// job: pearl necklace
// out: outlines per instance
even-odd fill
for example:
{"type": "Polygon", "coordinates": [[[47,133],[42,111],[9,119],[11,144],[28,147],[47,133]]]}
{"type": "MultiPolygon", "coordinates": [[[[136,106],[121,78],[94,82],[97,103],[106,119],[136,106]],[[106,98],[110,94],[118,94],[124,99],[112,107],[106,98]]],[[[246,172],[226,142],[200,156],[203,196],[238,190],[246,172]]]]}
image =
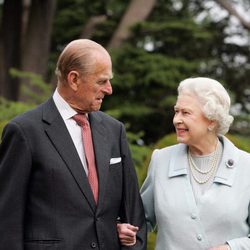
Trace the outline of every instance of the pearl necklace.
{"type": "Polygon", "coordinates": [[[209,169],[207,170],[202,171],[202,170],[198,168],[192,158],[190,150],[188,150],[188,160],[191,172],[192,175],[195,181],[200,184],[204,184],[208,182],[213,175],[217,167],[217,163],[219,158],[219,154],[218,145],[220,143],[217,143],[215,152],[214,153],[211,159],[211,165],[209,169]],[[200,179],[197,177],[195,172],[202,174],[202,179],[200,179]]]}

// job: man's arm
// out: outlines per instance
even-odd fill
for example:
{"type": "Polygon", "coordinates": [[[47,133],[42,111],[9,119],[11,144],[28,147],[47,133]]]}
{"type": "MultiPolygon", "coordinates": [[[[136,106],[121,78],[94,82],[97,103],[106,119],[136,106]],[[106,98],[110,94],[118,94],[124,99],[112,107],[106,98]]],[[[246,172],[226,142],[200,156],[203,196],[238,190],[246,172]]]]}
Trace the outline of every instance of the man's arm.
{"type": "MultiPolygon", "coordinates": [[[[146,250],[147,240],[147,233],[145,216],[142,202],[141,197],[139,191],[138,182],[136,172],[132,160],[128,144],[125,133],[125,130],[123,126],[121,137],[121,143],[123,170],[124,182],[123,191],[124,189],[123,198],[123,203],[121,219],[121,223],[128,223],[136,227],[138,227],[138,231],[136,235],[136,244],[129,247],[129,249],[140,250],[146,250]]],[[[122,249],[127,249],[127,247],[122,247],[122,249]]]]}
{"type": "Polygon", "coordinates": [[[4,129],[2,136],[2,141],[0,145],[0,249],[7,250],[23,250],[23,231],[25,207],[27,186],[31,163],[31,154],[27,140],[23,131],[16,123],[9,123],[4,129]]]}

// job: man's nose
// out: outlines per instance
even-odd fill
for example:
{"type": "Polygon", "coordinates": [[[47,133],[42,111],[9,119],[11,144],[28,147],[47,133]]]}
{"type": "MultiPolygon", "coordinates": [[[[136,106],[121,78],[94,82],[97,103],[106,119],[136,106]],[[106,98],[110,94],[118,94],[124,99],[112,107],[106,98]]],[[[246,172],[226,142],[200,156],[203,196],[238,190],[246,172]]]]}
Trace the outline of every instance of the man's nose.
{"type": "Polygon", "coordinates": [[[111,95],[112,93],[112,86],[110,81],[107,81],[106,85],[105,83],[104,91],[106,95],[111,95]]]}

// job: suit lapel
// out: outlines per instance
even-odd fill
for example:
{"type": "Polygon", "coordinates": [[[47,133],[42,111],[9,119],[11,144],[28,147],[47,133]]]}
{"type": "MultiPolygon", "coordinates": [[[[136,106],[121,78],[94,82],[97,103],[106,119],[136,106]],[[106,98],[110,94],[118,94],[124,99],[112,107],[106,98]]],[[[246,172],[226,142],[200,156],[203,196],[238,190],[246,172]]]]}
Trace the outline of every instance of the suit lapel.
{"type": "Polygon", "coordinates": [[[105,193],[105,188],[108,175],[109,168],[110,152],[109,146],[106,129],[102,122],[102,120],[98,114],[99,113],[90,113],[89,116],[92,134],[94,148],[95,154],[97,171],[98,171],[99,186],[98,207],[100,207],[103,203],[103,201],[105,193]]]}
{"type": "Polygon", "coordinates": [[[45,131],[52,143],[63,160],[66,164],[73,177],[77,183],[81,191],[87,200],[91,208],[95,211],[96,207],[92,192],[85,172],[72,140],[64,122],[57,109],[52,98],[44,105],[43,112],[43,119],[45,126],[45,131]]]}

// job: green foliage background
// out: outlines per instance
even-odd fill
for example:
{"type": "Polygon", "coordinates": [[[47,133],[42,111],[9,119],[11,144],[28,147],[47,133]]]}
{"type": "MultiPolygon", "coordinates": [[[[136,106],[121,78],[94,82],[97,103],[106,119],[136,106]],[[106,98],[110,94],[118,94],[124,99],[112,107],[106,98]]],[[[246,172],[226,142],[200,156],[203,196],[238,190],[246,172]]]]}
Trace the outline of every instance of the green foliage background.
{"type": "MultiPolygon", "coordinates": [[[[136,24],[132,29],[131,37],[118,49],[110,50],[113,63],[114,78],[112,82],[114,95],[105,99],[102,110],[117,118],[125,123],[140,186],[146,177],[148,164],[153,149],[168,146],[176,143],[172,122],[173,108],[176,98],[176,89],[180,81],[188,77],[197,76],[207,76],[219,80],[230,92],[233,104],[239,104],[241,108],[229,135],[228,136],[238,147],[250,152],[249,138],[250,134],[249,95],[250,61],[250,44],[241,45],[228,42],[233,35],[237,34],[238,30],[227,33],[229,17],[216,21],[210,15],[196,21],[201,12],[206,11],[203,0],[158,0],[154,10],[144,22],[136,24]],[[176,3],[180,4],[178,8],[174,7],[176,3]],[[239,58],[244,59],[242,64],[239,58]]],[[[79,38],[84,24],[91,16],[105,15],[107,20],[97,26],[92,39],[106,47],[130,1],[118,0],[109,0],[105,1],[93,0],[59,0],[54,21],[50,57],[48,64],[48,80],[52,77],[58,55],[66,44],[71,40],[79,38]]],[[[25,103],[0,99],[0,134],[5,124],[15,116],[36,106],[51,95],[53,88],[50,84],[44,82],[40,77],[28,72],[20,72],[12,68],[11,72],[12,76],[31,80],[33,88],[28,88],[24,83],[21,90],[27,98],[25,103]]],[[[155,233],[150,233],[149,238],[148,250],[154,249],[155,233]]]]}

